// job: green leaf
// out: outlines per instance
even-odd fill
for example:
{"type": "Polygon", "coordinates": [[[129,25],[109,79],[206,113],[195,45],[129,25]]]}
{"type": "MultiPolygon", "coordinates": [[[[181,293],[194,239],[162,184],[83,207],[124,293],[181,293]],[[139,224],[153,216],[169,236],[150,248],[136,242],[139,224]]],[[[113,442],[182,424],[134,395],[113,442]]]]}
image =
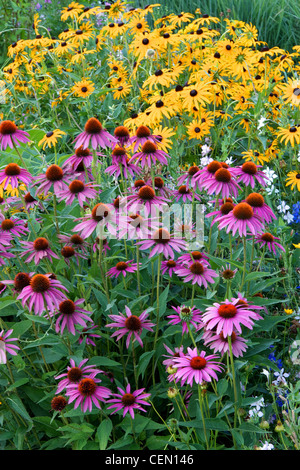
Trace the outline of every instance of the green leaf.
{"type": "Polygon", "coordinates": [[[21,379],[20,379],[15,382],[9,387],[8,387],[6,391],[8,392],[15,389],[16,388],[17,388],[29,382],[29,379],[27,378],[23,378],[21,379]]]}
{"type": "Polygon", "coordinates": [[[119,367],[119,369],[121,365],[120,363],[108,358],[109,357],[101,356],[96,356],[92,358],[91,361],[93,365],[101,366],[114,367],[119,367]]]}
{"type": "Polygon", "coordinates": [[[100,450],[105,450],[107,446],[109,438],[110,435],[113,427],[111,420],[109,418],[102,421],[102,422],[99,426],[96,433],[97,437],[98,437],[99,445],[100,450]]]}

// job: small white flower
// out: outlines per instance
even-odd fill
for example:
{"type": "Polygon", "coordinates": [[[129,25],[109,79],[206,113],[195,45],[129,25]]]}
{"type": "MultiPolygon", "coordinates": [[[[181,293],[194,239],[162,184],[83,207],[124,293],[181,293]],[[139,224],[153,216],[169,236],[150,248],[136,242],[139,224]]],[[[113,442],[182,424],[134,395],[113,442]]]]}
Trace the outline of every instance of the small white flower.
{"type": "Polygon", "coordinates": [[[274,445],[265,441],[265,442],[262,447],[259,448],[259,450],[274,450],[274,445]]]}
{"type": "Polygon", "coordinates": [[[211,151],[211,149],[208,145],[204,144],[201,148],[201,153],[203,157],[207,156],[211,151]]]}
{"type": "Polygon", "coordinates": [[[208,165],[212,160],[213,162],[213,159],[207,156],[202,158],[201,157],[200,162],[201,166],[204,167],[208,165]]]}
{"type": "Polygon", "coordinates": [[[267,119],[266,118],[262,116],[258,121],[257,129],[259,130],[259,129],[263,128],[265,124],[267,121],[267,119]]]}
{"type": "Polygon", "coordinates": [[[225,162],[226,164],[231,165],[234,163],[233,157],[231,155],[225,162]]]}
{"type": "Polygon", "coordinates": [[[291,207],[284,202],[286,201],[282,201],[277,207],[277,209],[279,212],[280,213],[286,213],[290,208],[291,207]]]}
{"type": "Polygon", "coordinates": [[[292,222],[293,222],[294,218],[292,213],[288,212],[284,215],[283,214],[283,218],[288,224],[292,222]]]}

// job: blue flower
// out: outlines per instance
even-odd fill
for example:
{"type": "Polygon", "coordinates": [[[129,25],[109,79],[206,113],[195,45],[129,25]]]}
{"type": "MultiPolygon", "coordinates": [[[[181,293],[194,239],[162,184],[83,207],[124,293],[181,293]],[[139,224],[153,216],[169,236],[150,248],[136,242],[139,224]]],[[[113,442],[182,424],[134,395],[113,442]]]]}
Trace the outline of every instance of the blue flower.
{"type": "Polygon", "coordinates": [[[294,218],[294,223],[300,223],[300,202],[296,202],[298,203],[293,204],[293,209],[292,213],[294,218]]]}

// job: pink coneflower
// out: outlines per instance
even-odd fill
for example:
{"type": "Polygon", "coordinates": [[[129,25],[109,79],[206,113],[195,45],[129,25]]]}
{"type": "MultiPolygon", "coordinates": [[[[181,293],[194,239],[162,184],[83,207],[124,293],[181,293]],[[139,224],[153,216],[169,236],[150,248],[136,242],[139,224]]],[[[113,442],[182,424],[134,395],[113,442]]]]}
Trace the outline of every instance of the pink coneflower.
{"type": "MultiPolygon", "coordinates": [[[[80,146],[75,150],[75,154],[68,158],[63,164],[63,168],[70,169],[75,172],[78,169],[79,165],[83,165],[86,168],[92,167],[91,166],[93,159],[93,155],[89,149],[88,148],[84,148],[80,146]]],[[[104,156],[104,155],[98,152],[95,154],[98,156],[104,156]]]]}
{"type": "Polygon", "coordinates": [[[117,164],[121,164],[125,165],[127,162],[129,157],[128,156],[127,151],[122,147],[118,146],[114,148],[112,152],[112,163],[117,164]]]}
{"type": "Polygon", "coordinates": [[[67,298],[65,294],[61,290],[67,291],[67,288],[62,285],[58,280],[54,279],[52,274],[35,274],[30,281],[30,285],[25,287],[19,295],[17,299],[22,301],[23,308],[26,304],[30,312],[34,306],[34,314],[41,316],[44,311],[48,311],[51,315],[59,307],[59,303],[67,298]]]}
{"type": "Polygon", "coordinates": [[[240,236],[247,236],[247,229],[254,235],[263,230],[263,223],[261,219],[258,215],[254,214],[253,208],[249,204],[245,202],[241,202],[235,206],[233,210],[226,215],[219,217],[218,222],[218,226],[219,230],[226,227],[226,232],[232,231],[233,236],[237,231],[240,236]]]}
{"type": "Polygon", "coordinates": [[[16,146],[17,148],[22,143],[30,142],[30,137],[28,133],[22,130],[18,129],[16,125],[11,121],[7,120],[1,122],[0,127],[0,149],[5,151],[8,146],[12,149],[16,146]]]}
{"type": "Polygon", "coordinates": [[[82,162],[81,162],[74,171],[69,167],[66,168],[66,176],[70,179],[75,177],[79,180],[87,183],[92,182],[94,182],[94,177],[91,168],[86,168],[82,162]]]}
{"type": "Polygon", "coordinates": [[[172,306],[172,309],[175,310],[176,314],[169,315],[167,318],[170,319],[168,324],[174,325],[178,324],[182,324],[182,336],[185,333],[189,333],[188,324],[192,324],[194,327],[199,329],[199,325],[203,324],[201,314],[202,312],[195,307],[188,307],[183,305],[176,307],[172,306]]]}
{"type": "Polygon", "coordinates": [[[172,199],[177,201],[181,200],[185,203],[187,201],[193,202],[193,199],[200,200],[200,196],[191,190],[185,185],[181,185],[178,189],[172,192],[174,199],[172,199]]]}
{"type": "MultiPolygon", "coordinates": [[[[205,339],[203,336],[204,344],[205,345],[212,349],[214,353],[219,353],[222,355],[229,352],[228,337],[224,337],[222,331],[218,334],[208,330],[207,329],[205,339]]],[[[238,335],[234,330],[231,335],[232,352],[233,356],[238,357],[242,357],[247,348],[247,340],[238,335]]]]}
{"type": "Polygon", "coordinates": [[[147,320],[149,314],[145,311],[139,316],[133,315],[128,307],[129,306],[125,306],[126,315],[121,314],[119,315],[108,315],[114,321],[105,327],[112,328],[120,328],[116,331],[110,336],[113,337],[117,336],[116,341],[120,340],[124,335],[128,334],[126,341],[126,346],[128,350],[131,338],[132,336],[134,342],[135,338],[143,348],[143,343],[140,336],[144,328],[149,331],[153,331],[152,327],[156,325],[147,320]]]}
{"type": "Polygon", "coordinates": [[[201,185],[202,183],[202,188],[206,190],[209,195],[213,194],[220,195],[224,198],[228,198],[228,197],[233,195],[234,197],[238,197],[238,190],[242,188],[234,180],[231,173],[228,169],[222,167],[215,172],[212,177],[206,180],[202,178],[201,185]]]}
{"type": "Polygon", "coordinates": [[[119,411],[123,410],[123,418],[128,412],[133,420],[134,418],[134,410],[138,410],[146,412],[146,410],[140,405],[145,405],[150,406],[150,403],[144,400],[148,398],[152,395],[151,394],[143,393],[145,389],[141,389],[131,392],[131,387],[129,383],[126,387],[125,391],[119,387],[118,388],[120,394],[112,394],[115,398],[107,400],[107,403],[114,403],[106,408],[108,409],[115,408],[115,410],[109,414],[114,414],[119,411]]]}
{"type": "Polygon", "coordinates": [[[127,209],[136,212],[144,211],[146,217],[151,213],[159,211],[162,211],[164,207],[166,207],[168,200],[167,198],[160,196],[156,196],[155,192],[152,187],[147,185],[143,185],[138,191],[138,193],[126,197],[127,209]]]}
{"type": "Polygon", "coordinates": [[[0,331],[0,364],[5,364],[7,361],[6,353],[8,353],[12,355],[17,355],[16,351],[20,349],[17,345],[11,343],[18,340],[18,338],[9,338],[13,331],[12,328],[5,333],[4,334],[4,330],[0,331]]]}
{"type": "Polygon", "coordinates": [[[190,187],[195,190],[196,186],[194,178],[194,177],[200,170],[199,166],[193,165],[182,175],[178,178],[178,185],[186,185],[187,188],[191,188],[190,187]]]}
{"type": "Polygon", "coordinates": [[[253,209],[255,215],[259,216],[265,222],[269,224],[272,220],[273,219],[277,219],[277,218],[269,206],[265,203],[264,198],[261,194],[257,193],[252,193],[246,198],[245,202],[249,204],[253,209]]]}
{"type": "Polygon", "coordinates": [[[150,258],[158,254],[163,254],[167,258],[174,259],[175,256],[174,251],[179,252],[186,249],[186,242],[181,239],[174,239],[166,228],[160,228],[154,232],[150,240],[144,240],[137,242],[142,251],[154,247],[151,251],[149,256],[150,258]]]}
{"type": "Polygon", "coordinates": [[[224,267],[224,265],[220,271],[220,275],[224,280],[228,281],[232,280],[235,276],[235,275],[238,270],[238,268],[237,268],[233,270],[232,271],[231,266],[232,265],[228,264],[224,267]]]}
{"type": "Polygon", "coordinates": [[[90,144],[94,150],[99,146],[103,148],[111,147],[119,141],[101,126],[102,125],[98,119],[94,118],[89,118],[85,125],[84,131],[75,138],[75,150],[81,146],[84,148],[88,148],[90,144]]]}
{"type": "Polygon", "coordinates": [[[85,202],[89,199],[95,199],[98,193],[99,195],[99,190],[94,189],[96,186],[92,184],[86,184],[79,180],[76,179],[71,182],[67,188],[58,190],[56,193],[58,200],[60,201],[64,200],[67,205],[71,205],[74,201],[75,197],[78,201],[80,207],[83,207],[85,202]]]}
{"type": "Polygon", "coordinates": [[[83,221],[76,226],[72,231],[80,232],[81,237],[85,239],[89,237],[94,231],[98,227],[104,228],[105,226],[111,234],[116,235],[117,231],[117,224],[120,222],[117,218],[113,208],[111,204],[98,203],[92,210],[91,214],[89,214],[79,219],[74,219],[83,221]]]}
{"type": "Polygon", "coordinates": [[[161,266],[161,270],[162,274],[165,274],[167,272],[170,277],[172,277],[173,273],[182,265],[173,259],[170,259],[166,261],[162,261],[161,266]]]}
{"type": "Polygon", "coordinates": [[[3,169],[5,170],[0,171],[0,184],[4,183],[3,189],[6,190],[9,183],[13,189],[18,187],[20,182],[27,185],[34,179],[31,175],[27,170],[22,168],[18,165],[14,163],[10,163],[3,169]]]}
{"type": "Polygon", "coordinates": [[[202,350],[199,354],[196,348],[192,349],[187,347],[187,353],[183,356],[174,358],[174,365],[177,370],[174,375],[176,383],[181,379],[181,386],[186,383],[191,386],[195,383],[200,385],[202,381],[211,382],[213,377],[217,382],[218,378],[216,372],[222,372],[222,364],[216,361],[219,357],[215,355],[208,355],[202,350]]]}
{"type": "Polygon", "coordinates": [[[70,366],[67,367],[67,372],[59,375],[54,378],[58,380],[65,376],[65,378],[59,382],[57,389],[55,393],[58,394],[62,392],[66,387],[72,384],[77,384],[84,378],[89,377],[90,374],[94,374],[96,375],[103,372],[102,370],[98,369],[93,365],[83,365],[89,360],[88,358],[81,361],[77,367],[74,360],[70,358],[70,366]]]}
{"type": "MultiPolygon", "coordinates": [[[[172,195],[172,191],[168,188],[165,185],[165,183],[162,177],[158,176],[155,176],[154,179],[154,186],[157,193],[159,193],[159,195],[165,197],[169,197],[172,195]]],[[[153,182],[152,178],[148,180],[144,183],[149,186],[152,186],[153,182]]]]}
{"type": "Polygon", "coordinates": [[[86,412],[87,410],[92,411],[93,403],[98,409],[102,409],[98,401],[106,402],[104,401],[111,395],[111,391],[106,387],[96,385],[102,381],[95,378],[95,372],[88,377],[84,378],[77,384],[71,384],[67,386],[66,396],[70,397],[69,398],[68,403],[75,401],[74,408],[75,410],[80,404],[82,412],[86,412]]]}
{"type": "Polygon", "coordinates": [[[60,332],[61,335],[67,326],[67,330],[74,335],[76,334],[75,329],[75,325],[79,324],[84,327],[87,327],[86,321],[92,322],[91,318],[87,314],[91,315],[91,312],[78,307],[86,300],[82,298],[74,302],[70,299],[66,299],[60,302],[57,314],[58,316],[56,322],[55,329],[56,333],[60,332]]]}
{"type": "MultiPolygon", "coordinates": [[[[29,192],[24,195],[25,206],[27,211],[28,211],[35,208],[37,205],[40,210],[44,210],[42,203],[39,200],[35,199],[29,192]]],[[[23,203],[21,199],[20,200],[23,207],[23,203]]]]}
{"type": "Polygon", "coordinates": [[[257,165],[253,162],[245,162],[242,166],[238,167],[232,169],[232,173],[234,174],[237,179],[237,183],[242,182],[246,187],[250,185],[253,189],[256,181],[264,187],[266,186],[267,177],[263,171],[258,170],[262,165],[257,165]]]}
{"type": "Polygon", "coordinates": [[[102,244],[102,253],[104,253],[106,257],[108,251],[112,250],[111,249],[108,244],[108,242],[107,238],[102,238],[96,237],[95,242],[92,248],[94,253],[98,250],[100,250],[100,241],[102,244]]]}
{"type": "Polygon", "coordinates": [[[51,263],[53,258],[60,259],[50,248],[49,242],[45,237],[40,237],[31,242],[20,241],[20,243],[27,249],[21,253],[20,252],[20,256],[23,257],[29,254],[29,255],[25,261],[26,263],[30,263],[33,259],[36,266],[43,258],[47,258],[51,263]]]}
{"type": "Polygon", "coordinates": [[[214,283],[214,278],[218,277],[218,274],[213,270],[207,267],[207,264],[201,263],[199,261],[195,261],[188,266],[183,266],[175,271],[178,276],[184,278],[183,282],[192,282],[192,284],[198,284],[201,288],[202,284],[206,289],[208,287],[208,283],[214,283]]]}
{"type": "MultiPolygon", "coordinates": [[[[5,251],[8,248],[12,246],[11,243],[11,237],[10,233],[4,231],[0,231],[0,249],[1,251],[5,251]]],[[[5,220],[4,217],[3,220],[5,220]]]]}
{"type": "Polygon", "coordinates": [[[280,248],[281,250],[285,252],[286,251],[284,247],[280,244],[274,241],[276,240],[280,240],[280,238],[276,237],[274,237],[271,233],[267,232],[259,234],[255,237],[255,243],[258,243],[260,247],[261,248],[267,245],[269,251],[273,251],[274,255],[276,255],[276,247],[280,248]]]}
{"type": "Polygon", "coordinates": [[[133,155],[130,161],[131,164],[134,160],[136,164],[140,163],[142,168],[146,167],[144,166],[150,167],[159,163],[162,165],[168,165],[168,161],[167,159],[171,157],[165,152],[161,150],[159,150],[156,144],[148,140],[142,146],[141,151],[133,155]]]}
{"type": "Polygon", "coordinates": [[[55,194],[60,190],[64,189],[68,184],[70,179],[70,175],[68,176],[64,170],[57,165],[53,164],[47,168],[46,172],[37,176],[32,186],[38,186],[36,193],[36,195],[43,193],[45,197],[51,189],[51,187],[55,194]]]}
{"type": "Polygon", "coordinates": [[[5,233],[9,235],[14,235],[18,237],[20,237],[29,233],[29,230],[27,226],[27,221],[13,217],[11,218],[2,220],[0,228],[0,233],[5,233]]]}
{"type": "Polygon", "coordinates": [[[124,126],[119,126],[115,128],[114,132],[114,136],[117,140],[119,145],[122,146],[127,145],[125,144],[130,143],[130,137],[129,130],[124,126]]]}
{"type": "Polygon", "coordinates": [[[152,135],[150,130],[148,127],[144,126],[139,126],[136,131],[136,135],[130,138],[129,143],[134,145],[133,151],[135,152],[138,150],[139,146],[143,146],[147,141],[149,141],[155,144],[159,144],[159,139],[157,135],[152,135]]]}
{"type": "Polygon", "coordinates": [[[113,277],[117,278],[121,273],[125,278],[128,273],[132,273],[137,271],[137,263],[132,263],[133,260],[130,260],[126,262],[122,261],[118,262],[115,266],[109,269],[106,275],[110,277],[113,277]]]}
{"type": "Polygon", "coordinates": [[[177,261],[181,263],[182,264],[186,264],[190,265],[197,261],[201,262],[201,264],[209,266],[209,257],[203,252],[197,251],[195,250],[180,256],[177,261]]]}
{"type": "Polygon", "coordinates": [[[86,345],[90,345],[96,347],[96,345],[92,338],[101,338],[101,336],[95,333],[93,333],[93,330],[99,328],[98,325],[93,325],[82,329],[81,331],[77,330],[76,329],[76,333],[79,333],[79,336],[78,341],[80,345],[84,340],[86,343],[86,345]]]}
{"type": "Polygon", "coordinates": [[[240,303],[240,299],[232,299],[230,302],[227,298],[223,303],[214,303],[212,307],[207,308],[202,317],[203,321],[206,325],[206,329],[210,330],[215,329],[217,335],[222,331],[224,337],[231,336],[235,328],[238,333],[242,333],[241,324],[250,329],[253,328],[254,321],[263,318],[248,307],[240,303]]]}
{"type": "Polygon", "coordinates": [[[71,235],[69,236],[58,234],[58,237],[61,242],[67,244],[65,245],[70,246],[77,249],[81,249],[83,253],[86,253],[89,246],[89,245],[83,238],[76,234],[71,235]]]}

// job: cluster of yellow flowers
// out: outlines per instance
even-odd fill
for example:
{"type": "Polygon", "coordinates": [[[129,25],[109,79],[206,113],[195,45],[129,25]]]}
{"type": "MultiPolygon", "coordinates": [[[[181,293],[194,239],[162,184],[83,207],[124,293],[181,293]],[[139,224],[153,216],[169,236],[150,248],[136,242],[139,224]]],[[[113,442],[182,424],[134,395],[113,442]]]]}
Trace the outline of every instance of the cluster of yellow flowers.
{"type": "MultiPolygon", "coordinates": [[[[158,18],[159,4],[151,4],[144,8],[133,8],[119,0],[108,7],[87,7],[74,1],[61,11],[61,20],[66,22],[66,28],[55,39],[46,33],[37,14],[34,20],[35,39],[15,41],[7,50],[11,61],[3,70],[7,96],[13,106],[20,93],[41,101],[50,99],[52,109],[62,107],[71,102],[73,106],[84,106],[95,98],[94,107],[111,94],[114,101],[123,103],[124,124],[132,133],[140,124],[150,127],[154,134],[162,136],[161,146],[167,151],[177,140],[188,139],[199,144],[208,137],[213,148],[217,148],[226,128],[233,138],[244,139],[243,158],[262,165],[283,154],[287,148],[292,161],[287,178],[287,185],[300,189],[300,172],[296,155],[297,148],[300,143],[300,123],[298,119],[300,100],[299,58],[300,46],[295,46],[291,54],[277,47],[269,48],[267,44],[258,40],[258,32],[255,26],[240,21],[213,17],[197,9],[194,13],[171,14],[158,18]]],[[[86,110],[95,111],[92,106],[86,110]]]]}

